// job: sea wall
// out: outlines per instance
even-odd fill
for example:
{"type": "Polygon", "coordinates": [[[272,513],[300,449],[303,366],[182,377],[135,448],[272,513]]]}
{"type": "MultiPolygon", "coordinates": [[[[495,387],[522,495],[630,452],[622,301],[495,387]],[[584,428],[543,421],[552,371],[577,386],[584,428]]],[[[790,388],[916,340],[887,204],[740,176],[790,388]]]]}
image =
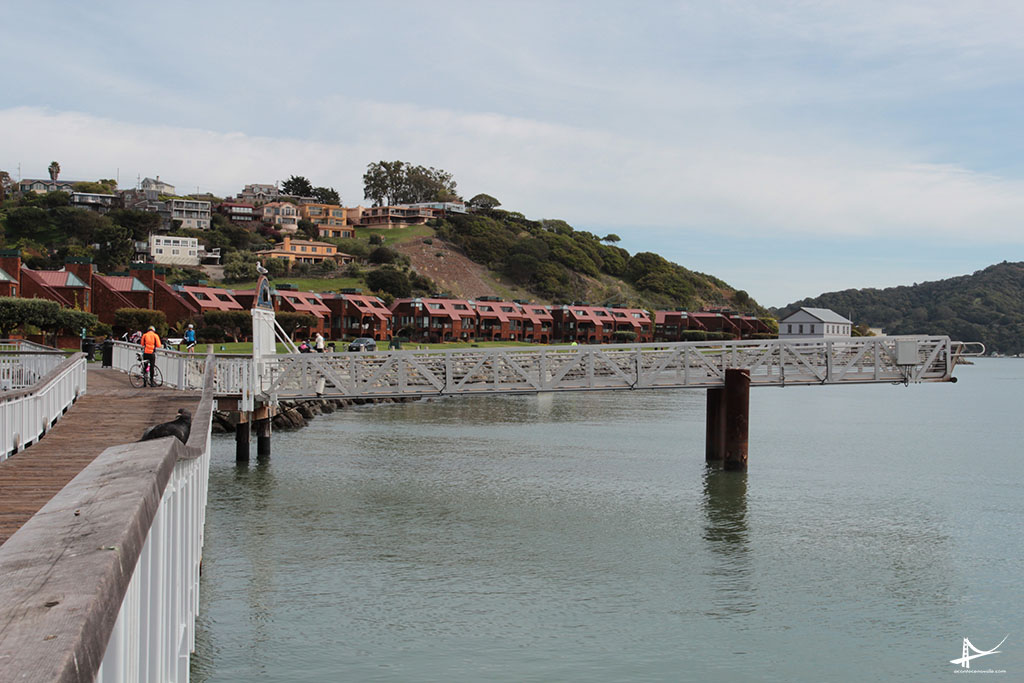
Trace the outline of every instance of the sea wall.
{"type": "MultiPolygon", "coordinates": [[[[358,399],[324,399],[282,400],[278,407],[277,413],[272,419],[273,430],[295,430],[306,426],[310,420],[318,415],[327,414],[353,407],[362,405],[398,403],[421,400],[419,397],[396,398],[358,399]]],[[[239,413],[232,411],[214,411],[212,429],[216,433],[234,433],[239,419],[239,413]]]]}

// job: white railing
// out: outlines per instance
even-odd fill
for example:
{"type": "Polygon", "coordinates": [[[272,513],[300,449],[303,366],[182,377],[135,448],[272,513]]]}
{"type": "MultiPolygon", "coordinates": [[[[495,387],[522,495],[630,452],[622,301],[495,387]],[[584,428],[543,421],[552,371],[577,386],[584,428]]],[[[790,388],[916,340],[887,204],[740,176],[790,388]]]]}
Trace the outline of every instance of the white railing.
{"type": "Polygon", "coordinates": [[[35,442],[45,434],[78,398],[86,392],[87,377],[85,357],[80,352],[67,358],[51,349],[51,353],[25,352],[31,355],[20,357],[31,359],[21,367],[33,367],[31,371],[20,372],[19,376],[24,378],[30,375],[36,379],[32,385],[0,393],[0,462],[35,442]],[[46,373],[38,374],[44,368],[49,368],[46,373]]]}
{"type": "MultiPolygon", "coordinates": [[[[950,381],[959,346],[947,337],[919,337],[862,338],[809,342],[781,340],[603,345],[568,347],[506,347],[366,353],[290,354],[264,359],[254,373],[255,395],[270,399],[307,396],[367,397],[590,390],[643,389],[722,386],[726,368],[749,368],[753,386],[950,381]]],[[[240,393],[244,387],[218,382],[218,393],[240,393]]]]}
{"type": "MultiPolygon", "coordinates": [[[[207,498],[210,454],[210,421],[206,420],[205,433],[198,445],[203,449],[200,456],[189,459],[179,458],[164,491],[130,581],[95,681],[103,683],[117,683],[147,681],[187,681],[189,677],[189,657],[195,646],[195,622],[199,607],[199,584],[207,498]]],[[[197,445],[196,439],[190,437],[189,447],[197,445]]]]}
{"type": "Polygon", "coordinates": [[[0,342],[0,391],[23,389],[32,386],[62,363],[65,358],[64,352],[29,342],[13,341],[0,342]]]}

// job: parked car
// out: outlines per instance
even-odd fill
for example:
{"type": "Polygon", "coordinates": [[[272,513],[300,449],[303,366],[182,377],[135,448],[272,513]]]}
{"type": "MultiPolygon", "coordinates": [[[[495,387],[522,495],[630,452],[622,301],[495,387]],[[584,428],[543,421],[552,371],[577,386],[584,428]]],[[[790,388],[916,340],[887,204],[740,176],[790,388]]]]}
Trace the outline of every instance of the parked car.
{"type": "Polygon", "coordinates": [[[354,351],[358,352],[363,351],[376,351],[376,341],[371,338],[357,338],[348,344],[348,351],[354,351]]]}

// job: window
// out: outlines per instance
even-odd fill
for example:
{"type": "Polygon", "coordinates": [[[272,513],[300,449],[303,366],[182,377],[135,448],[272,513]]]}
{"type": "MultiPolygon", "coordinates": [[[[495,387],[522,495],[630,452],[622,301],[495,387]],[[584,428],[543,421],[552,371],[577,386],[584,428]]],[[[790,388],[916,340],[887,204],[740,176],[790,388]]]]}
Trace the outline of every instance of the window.
{"type": "Polygon", "coordinates": [[[792,333],[792,324],[787,324],[787,333],[792,333]]]}
{"type": "Polygon", "coordinates": [[[815,325],[811,323],[809,333],[812,334],[814,334],[815,330],[815,325]]]}

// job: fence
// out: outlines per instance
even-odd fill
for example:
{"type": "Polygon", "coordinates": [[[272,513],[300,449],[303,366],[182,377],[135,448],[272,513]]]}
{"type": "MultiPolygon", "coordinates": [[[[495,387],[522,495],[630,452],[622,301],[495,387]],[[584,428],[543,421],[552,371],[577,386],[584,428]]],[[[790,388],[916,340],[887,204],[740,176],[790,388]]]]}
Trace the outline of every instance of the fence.
{"type": "MultiPolygon", "coordinates": [[[[0,462],[41,438],[86,390],[86,361],[83,354],[76,353],[66,359],[62,353],[49,349],[45,351],[30,350],[14,351],[0,351],[0,371],[4,380],[12,385],[9,390],[0,392],[0,462]]],[[[27,345],[22,347],[28,349],[39,345],[27,345]]]]}

